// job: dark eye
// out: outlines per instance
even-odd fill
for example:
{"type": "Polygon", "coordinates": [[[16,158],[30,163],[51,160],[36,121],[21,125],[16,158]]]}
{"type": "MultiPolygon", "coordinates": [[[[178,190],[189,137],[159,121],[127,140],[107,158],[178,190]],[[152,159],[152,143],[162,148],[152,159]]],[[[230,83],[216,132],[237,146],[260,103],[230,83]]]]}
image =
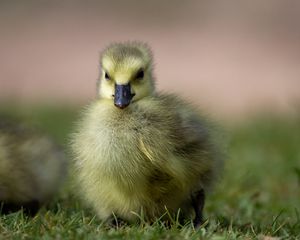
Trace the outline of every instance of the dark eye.
{"type": "Polygon", "coordinates": [[[136,79],[143,79],[144,75],[144,70],[141,69],[141,71],[140,69],[136,75],[136,79]]]}
{"type": "Polygon", "coordinates": [[[106,80],[110,80],[111,79],[109,75],[105,72],[105,78],[106,80]]]}

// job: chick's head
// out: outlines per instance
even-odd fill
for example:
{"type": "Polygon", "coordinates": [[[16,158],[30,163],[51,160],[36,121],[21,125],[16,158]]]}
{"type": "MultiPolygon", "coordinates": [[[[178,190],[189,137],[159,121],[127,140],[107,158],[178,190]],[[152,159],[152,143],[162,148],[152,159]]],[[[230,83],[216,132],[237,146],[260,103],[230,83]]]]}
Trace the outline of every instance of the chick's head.
{"type": "Polygon", "coordinates": [[[114,44],[105,49],[100,59],[101,69],[98,85],[98,93],[100,98],[105,99],[109,99],[114,102],[115,106],[121,109],[125,108],[131,103],[138,101],[153,94],[154,90],[154,83],[152,75],[152,58],[150,49],[145,43],[120,43],[118,44],[114,44]]]}

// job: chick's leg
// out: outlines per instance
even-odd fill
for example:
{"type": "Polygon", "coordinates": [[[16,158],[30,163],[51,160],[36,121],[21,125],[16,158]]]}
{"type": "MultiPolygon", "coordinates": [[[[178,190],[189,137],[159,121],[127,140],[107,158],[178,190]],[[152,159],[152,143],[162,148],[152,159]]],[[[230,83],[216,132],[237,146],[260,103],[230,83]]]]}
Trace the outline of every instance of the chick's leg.
{"type": "Polygon", "coordinates": [[[192,196],[192,205],[195,211],[195,217],[193,222],[194,224],[194,226],[198,226],[202,223],[203,219],[203,214],[202,214],[204,206],[205,200],[205,193],[203,189],[202,189],[199,191],[195,192],[192,196]]]}
{"type": "Polygon", "coordinates": [[[108,225],[114,228],[118,228],[126,225],[127,223],[126,221],[121,218],[114,215],[113,215],[109,218],[108,222],[108,225]]]}

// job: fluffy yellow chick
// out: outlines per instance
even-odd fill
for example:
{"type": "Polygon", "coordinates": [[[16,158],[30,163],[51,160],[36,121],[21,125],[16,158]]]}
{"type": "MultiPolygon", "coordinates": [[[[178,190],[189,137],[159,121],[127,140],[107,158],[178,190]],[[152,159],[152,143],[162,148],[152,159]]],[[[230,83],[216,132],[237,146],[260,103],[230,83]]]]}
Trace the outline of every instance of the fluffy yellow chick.
{"type": "Polygon", "coordinates": [[[61,149],[48,137],[29,127],[20,122],[14,120],[10,118],[1,116],[0,119],[0,213],[8,213],[12,211],[17,211],[23,207],[25,212],[33,215],[37,212],[40,206],[50,200],[58,190],[63,180],[66,173],[67,161],[61,149]]]}
{"type": "Polygon", "coordinates": [[[101,57],[101,71],[98,83],[98,98],[87,107],[72,137],[72,147],[76,172],[77,186],[83,197],[97,212],[100,218],[104,220],[108,219],[113,215],[128,221],[132,221],[142,214],[147,220],[152,221],[166,212],[175,213],[180,209],[183,218],[188,219],[193,218],[196,225],[200,224],[202,220],[202,211],[204,204],[205,193],[215,178],[220,164],[217,148],[211,139],[209,126],[204,118],[199,115],[198,110],[175,95],[156,93],[153,75],[152,55],[148,46],[144,43],[132,42],[126,43],[114,44],[105,49],[101,57]]]}

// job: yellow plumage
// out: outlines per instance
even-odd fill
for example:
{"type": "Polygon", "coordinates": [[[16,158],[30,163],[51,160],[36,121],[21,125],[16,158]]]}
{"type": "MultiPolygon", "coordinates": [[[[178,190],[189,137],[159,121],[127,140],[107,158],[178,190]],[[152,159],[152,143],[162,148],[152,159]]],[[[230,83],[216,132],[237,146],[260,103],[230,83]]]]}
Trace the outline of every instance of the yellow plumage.
{"type": "MultiPolygon", "coordinates": [[[[171,212],[177,212],[180,207],[184,217],[193,217],[194,199],[195,193],[206,190],[210,186],[220,164],[216,148],[211,139],[208,125],[204,119],[198,115],[198,110],[176,96],[156,93],[152,73],[152,62],[150,50],[145,44],[139,43],[112,44],[103,52],[101,60],[101,72],[98,84],[99,98],[87,107],[72,137],[72,148],[75,158],[76,177],[78,181],[78,188],[87,202],[93,206],[101,219],[107,219],[113,214],[126,220],[134,220],[137,214],[143,213],[146,218],[152,220],[156,217],[160,217],[167,209],[171,212]]],[[[201,217],[196,209],[196,216],[201,217]]]]}
{"type": "Polygon", "coordinates": [[[34,214],[42,204],[50,200],[58,190],[66,173],[67,162],[61,148],[56,145],[49,137],[23,124],[5,116],[0,116],[0,202],[4,203],[2,208],[2,212],[6,212],[18,210],[22,206],[32,214],[34,214]]]}

